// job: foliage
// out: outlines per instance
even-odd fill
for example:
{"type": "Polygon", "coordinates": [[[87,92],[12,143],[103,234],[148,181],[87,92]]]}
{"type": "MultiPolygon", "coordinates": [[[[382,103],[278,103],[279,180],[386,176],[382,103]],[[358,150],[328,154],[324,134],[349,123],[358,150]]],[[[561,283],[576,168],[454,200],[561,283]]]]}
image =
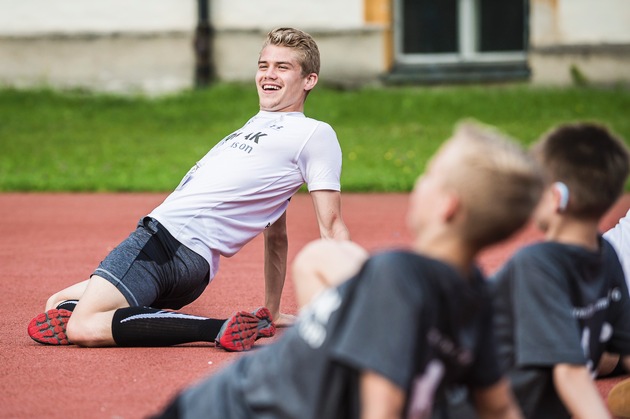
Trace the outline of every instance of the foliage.
{"type": "MultiPolygon", "coordinates": [[[[205,154],[214,144],[240,126],[257,111],[257,98],[254,86],[238,84],[216,84],[205,90],[189,91],[163,97],[117,96],[76,91],[28,90],[0,89],[0,191],[170,191],[191,166],[205,154]]],[[[346,91],[320,86],[310,95],[306,105],[306,115],[329,122],[337,132],[344,154],[342,185],[344,191],[408,191],[424,168],[430,156],[450,134],[456,122],[464,118],[472,118],[494,125],[527,145],[555,124],[568,121],[589,120],[604,123],[626,139],[630,139],[630,91],[621,89],[598,89],[591,87],[539,88],[523,85],[493,86],[367,88],[346,91]]]]}

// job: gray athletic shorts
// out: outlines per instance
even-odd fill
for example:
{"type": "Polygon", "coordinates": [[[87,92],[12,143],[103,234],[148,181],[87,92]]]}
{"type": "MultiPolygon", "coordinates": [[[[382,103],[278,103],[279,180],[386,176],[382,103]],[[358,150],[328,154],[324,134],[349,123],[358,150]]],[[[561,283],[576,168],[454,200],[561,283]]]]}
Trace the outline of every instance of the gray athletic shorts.
{"type": "Polygon", "coordinates": [[[209,265],[205,259],[179,242],[156,220],[150,217],[145,217],[139,221],[136,231],[132,233],[103,260],[93,274],[108,280],[123,294],[131,306],[147,306],[158,308],[178,309],[196,300],[203,292],[209,282],[209,265]]]}

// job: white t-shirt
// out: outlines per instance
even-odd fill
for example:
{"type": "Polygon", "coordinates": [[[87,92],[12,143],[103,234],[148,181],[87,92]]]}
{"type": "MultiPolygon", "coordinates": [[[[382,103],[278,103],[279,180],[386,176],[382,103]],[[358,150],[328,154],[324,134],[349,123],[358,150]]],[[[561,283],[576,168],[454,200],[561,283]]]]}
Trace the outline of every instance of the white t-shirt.
{"type": "Polygon", "coordinates": [[[289,199],[306,182],[309,190],[340,190],[341,151],[335,132],[328,124],[309,118],[298,112],[285,113],[260,111],[241,128],[219,142],[187,173],[178,186],[162,203],[148,215],[156,219],[179,241],[206,259],[210,265],[210,279],[217,273],[220,255],[230,257],[249,241],[277,220],[287,208],[289,199]]]}
{"type": "Polygon", "coordinates": [[[603,234],[603,237],[612,244],[617,254],[622,266],[629,289],[630,289],[630,210],[628,210],[627,214],[619,220],[619,222],[612,228],[603,234]]]}

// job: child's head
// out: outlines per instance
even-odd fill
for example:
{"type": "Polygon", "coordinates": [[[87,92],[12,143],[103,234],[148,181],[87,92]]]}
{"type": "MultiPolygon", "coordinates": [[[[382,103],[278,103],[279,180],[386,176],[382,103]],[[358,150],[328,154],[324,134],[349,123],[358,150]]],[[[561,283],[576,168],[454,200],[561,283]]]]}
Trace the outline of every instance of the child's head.
{"type": "Polygon", "coordinates": [[[475,250],[507,238],[526,223],[539,200],[543,183],[539,168],[534,159],[517,143],[493,129],[469,121],[458,125],[451,139],[444,143],[432,160],[423,176],[418,181],[409,216],[412,229],[417,233],[433,222],[421,214],[444,209],[440,219],[447,219],[457,229],[457,233],[475,250]]]}
{"type": "Polygon", "coordinates": [[[560,125],[544,135],[533,147],[533,152],[542,167],[549,192],[556,195],[554,202],[556,212],[566,214],[579,219],[599,220],[611,207],[623,191],[630,167],[628,150],[623,142],[604,127],[593,123],[574,123],[560,125]]]}

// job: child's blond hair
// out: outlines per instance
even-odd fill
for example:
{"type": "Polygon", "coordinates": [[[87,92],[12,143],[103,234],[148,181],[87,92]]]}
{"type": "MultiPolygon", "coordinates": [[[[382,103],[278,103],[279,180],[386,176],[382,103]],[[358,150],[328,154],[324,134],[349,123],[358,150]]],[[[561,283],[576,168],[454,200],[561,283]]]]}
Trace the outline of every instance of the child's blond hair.
{"type": "Polygon", "coordinates": [[[529,219],[542,194],[543,180],[539,167],[531,155],[515,141],[494,129],[469,120],[458,125],[452,138],[446,146],[456,148],[459,158],[444,184],[456,191],[462,201],[467,218],[462,231],[464,239],[472,245],[479,248],[495,243],[508,237],[525,224],[529,219]]]}

